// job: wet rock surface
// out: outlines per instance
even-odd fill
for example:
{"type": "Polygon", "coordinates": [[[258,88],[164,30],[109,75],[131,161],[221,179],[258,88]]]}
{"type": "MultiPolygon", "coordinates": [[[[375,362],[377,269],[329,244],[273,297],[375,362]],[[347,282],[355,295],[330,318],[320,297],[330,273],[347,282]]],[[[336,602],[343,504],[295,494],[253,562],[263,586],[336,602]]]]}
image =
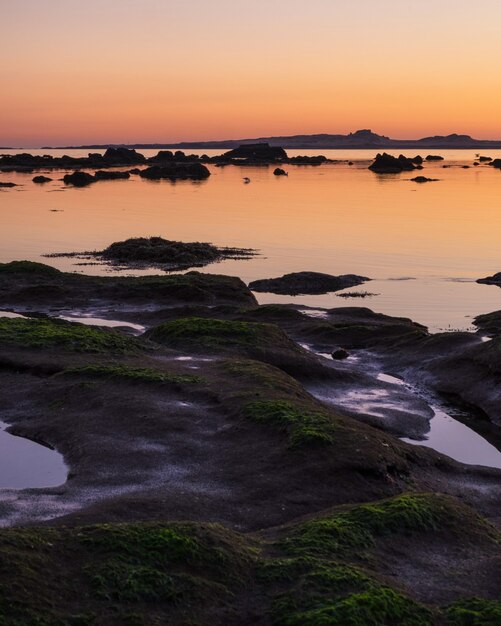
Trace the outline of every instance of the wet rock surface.
{"type": "Polygon", "coordinates": [[[57,488],[1,493],[0,524],[18,527],[0,531],[2,601],[0,615],[7,623],[82,623],[82,617],[98,626],[133,623],[270,624],[304,624],[328,616],[332,624],[368,623],[395,624],[463,624],[458,616],[474,609],[480,624],[496,618],[500,551],[500,471],[461,464],[435,451],[400,442],[394,434],[424,432],[431,416],[426,401],[375,376],[378,371],[429,373],[445,359],[480,363],[486,387],[496,355],[471,332],[433,336],[411,320],[380,315],[368,309],[352,307],[324,310],[315,318],[306,307],[259,305],[240,279],[194,273],[140,278],[96,277],[66,274],[42,264],[22,262],[0,265],[0,308],[39,312],[30,318],[0,318],[0,403],[3,419],[21,436],[43,439],[62,453],[71,470],[68,481],[57,488]],[[60,314],[65,309],[143,324],[148,331],[134,338],[119,331],[56,320],[39,314],[60,314]],[[329,358],[334,348],[342,348],[351,354],[339,362],[329,358]],[[384,403],[396,399],[399,411],[384,403]],[[373,402],[379,406],[379,414],[367,408],[373,402]]]}

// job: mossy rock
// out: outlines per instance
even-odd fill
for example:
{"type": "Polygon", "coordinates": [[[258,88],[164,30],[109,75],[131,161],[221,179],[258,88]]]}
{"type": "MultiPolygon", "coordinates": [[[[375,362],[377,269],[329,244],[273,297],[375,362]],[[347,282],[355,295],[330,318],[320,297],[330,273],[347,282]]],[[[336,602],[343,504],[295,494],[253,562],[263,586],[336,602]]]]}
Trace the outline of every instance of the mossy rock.
{"type": "Polygon", "coordinates": [[[445,610],[448,622],[452,626],[499,626],[501,623],[501,601],[486,600],[479,598],[470,598],[465,600],[461,600],[449,606],[445,610]]]}
{"type": "Polygon", "coordinates": [[[211,349],[252,348],[265,345],[269,342],[289,342],[286,336],[276,327],[270,324],[255,323],[207,318],[190,317],[166,322],[145,333],[150,340],[170,347],[179,348],[211,349]]]}
{"type": "Polygon", "coordinates": [[[140,344],[134,339],[112,330],[105,330],[76,323],[67,322],[62,320],[44,319],[0,318],[0,344],[12,344],[20,347],[42,349],[58,348],[75,352],[114,353],[124,354],[137,352],[140,348],[140,344]]]}
{"type": "Polygon", "coordinates": [[[0,273],[11,274],[31,274],[49,276],[61,275],[60,271],[53,267],[42,263],[28,261],[24,260],[25,261],[14,261],[7,263],[0,263],[0,273]]]}
{"type": "Polygon", "coordinates": [[[113,380],[117,381],[159,384],[193,384],[200,383],[204,381],[203,377],[189,375],[177,374],[161,370],[145,367],[136,367],[125,365],[103,365],[95,364],[65,370],[62,374],[72,376],[82,376],[91,378],[113,380]]]}
{"type": "Polygon", "coordinates": [[[482,540],[497,542],[501,539],[498,531],[470,509],[460,504],[451,497],[439,494],[428,494],[408,493],[382,501],[350,507],[331,516],[313,520],[297,527],[284,542],[283,547],[289,554],[321,556],[327,558],[350,553],[362,552],[375,546],[379,538],[390,535],[435,532],[439,531],[453,533],[460,536],[464,533],[482,540]]]}
{"type": "Polygon", "coordinates": [[[286,400],[270,400],[247,403],[243,408],[243,413],[245,417],[257,423],[264,424],[287,433],[290,448],[302,448],[306,446],[319,446],[330,445],[334,442],[336,427],[333,417],[326,412],[321,411],[286,400]]]}

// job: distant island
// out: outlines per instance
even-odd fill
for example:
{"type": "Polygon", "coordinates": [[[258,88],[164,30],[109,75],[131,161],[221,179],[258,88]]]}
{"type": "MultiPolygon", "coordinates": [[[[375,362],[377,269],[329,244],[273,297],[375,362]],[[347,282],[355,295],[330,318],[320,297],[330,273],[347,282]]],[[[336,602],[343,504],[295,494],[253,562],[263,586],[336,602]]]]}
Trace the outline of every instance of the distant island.
{"type": "MultiPolygon", "coordinates": [[[[322,134],[264,137],[230,140],[169,143],[100,144],[60,147],[64,149],[104,149],[118,146],[139,149],[158,149],[165,148],[188,149],[230,149],[243,144],[267,142],[272,146],[278,146],[291,149],[415,149],[423,148],[450,149],[478,149],[482,148],[501,149],[501,140],[479,140],[463,134],[452,134],[445,136],[432,136],[419,139],[394,139],[375,133],[367,129],[363,129],[346,135],[338,134],[322,134]]],[[[43,149],[53,149],[45,145],[43,149]]]]}

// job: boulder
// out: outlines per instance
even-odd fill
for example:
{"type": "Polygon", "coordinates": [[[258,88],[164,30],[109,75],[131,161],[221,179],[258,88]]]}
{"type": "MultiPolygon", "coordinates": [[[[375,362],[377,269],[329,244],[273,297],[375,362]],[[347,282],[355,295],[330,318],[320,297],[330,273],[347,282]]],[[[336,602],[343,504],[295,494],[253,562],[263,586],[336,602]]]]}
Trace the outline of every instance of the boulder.
{"type": "Polygon", "coordinates": [[[103,156],[104,161],[113,164],[121,164],[125,165],[130,164],[144,163],[147,159],[135,150],[122,147],[118,147],[114,148],[108,148],[103,156]]]}
{"type": "Polygon", "coordinates": [[[439,155],[430,155],[426,156],[426,161],[441,161],[445,158],[439,155]]]}
{"type": "Polygon", "coordinates": [[[40,176],[36,176],[32,179],[34,183],[39,184],[43,184],[52,181],[52,178],[41,175],[40,176]]]}
{"type": "Polygon", "coordinates": [[[276,168],[273,173],[276,176],[288,176],[288,174],[284,169],[280,168],[276,168]]]}
{"type": "Polygon", "coordinates": [[[369,166],[369,169],[377,173],[399,173],[403,171],[411,171],[416,169],[412,160],[401,155],[398,158],[386,153],[378,153],[375,158],[373,164],[369,166]]]}
{"type": "Polygon", "coordinates": [[[76,171],[71,174],[66,174],[63,178],[64,183],[68,185],[72,185],[78,187],[83,187],[93,183],[97,180],[91,174],[84,172],[80,171],[76,171]]]}

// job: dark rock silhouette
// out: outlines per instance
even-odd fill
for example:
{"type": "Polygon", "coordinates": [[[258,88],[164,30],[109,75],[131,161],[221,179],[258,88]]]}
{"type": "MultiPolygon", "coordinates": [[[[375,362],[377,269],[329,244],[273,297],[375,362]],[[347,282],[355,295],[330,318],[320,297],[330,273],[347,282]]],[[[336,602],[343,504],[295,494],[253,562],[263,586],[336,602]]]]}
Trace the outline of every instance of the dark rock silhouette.
{"type": "Polygon", "coordinates": [[[136,164],[145,162],[146,158],[135,150],[122,147],[115,148],[108,148],[102,158],[108,163],[119,165],[136,164]]]}
{"type": "Polygon", "coordinates": [[[276,176],[288,176],[288,173],[284,170],[281,168],[276,168],[273,173],[276,176]]]}
{"type": "Polygon", "coordinates": [[[482,284],[494,285],[501,286],[501,272],[499,272],[495,274],[494,275],[479,279],[475,282],[482,284]]]}
{"type": "Polygon", "coordinates": [[[253,291],[273,293],[287,295],[312,294],[312,295],[332,292],[359,285],[372,279],[365,277],[351,274],[345,275],[335,276],[323,273],[303,271],[305,272],[290,273],[278,278],[255,280],[248,285],[253,291]]]}
{"type": "Polygon", "coordinates": [[[499,159],[495,159],[490,162],[489,165],[495,168],[501,169],[501,159],[497,158],[499,159]]]}
{"type": "Polygon", "coordinates": [[[130,173],[125,171],[118,171],[100,170],[95,173],[94,177],[96,181],[101,180],[109,180],[130,179],[130,173]]]}
{"type": "Polygon", "coordinates": [[[487,162],[492,161],[492,158],[488,156],[479,156],[478,160],[481,162],[487,162]]]}
{"type": "Polygon", "coordinates": [[[426,156],[426,161],[441,161],[445,158],[439,155],[430,155],[426,156]]]}
{"type": "Polygon", "coordinates": [[[64,183],[68,185],[72,185],[78,187],[82,187],[87,186],[91,184],[97,180],[92,175],[85,172],[80,171],[76,171],[71,174],[66,174],[63,178],[64,183]]]}
{"type": "Polygon", "coordinates": [[[160,237],[153,237],[149,238],[133,238],[111,244],[108,248],[93,255],[108,261],[121,264],[139,264],[144,266],[183,269],[191,267],[199,267],[225,259],[232,258],[244,259],[255,255],[255,251],[247,249],[218,247],[208,243],[195,242],[189,243],[167,240],[160,237]]]}
{"type": "Polygon", "coordinates": [[[154,180],[166,179],[173,180],[181,180],[185,179],[198,180],[204,180],[210,176],[210,172],[206,166],[200,163],[183,164],[173,163],[164,166],[154,165],[143,170],[138,174],[143,178],[154,180]]]}
{"type": "Polygon", "coordinates": [[[369,169],[377,173],[398,173],[404,171],[412,171],[416,168],[412,160],[401,155],[398,158],[386,153],[378,153],[375,158],[373,164],[369,166],[369,169]]]}
{"type": "Polygon", "coordinates": [[[411,179],[411,181],[418,183],[435,182],[439,179],[434,179],[423,176],[418,176],[416,177],[411,179]]]}
{"type": "Polygon", "coordinates": [[[287,154],[283,148],[279,147],[272,147],[267,143],[258,143],[254,144],[245,144],[227,152],[222,155],[224,159],[246,159],[270,161],[285,159],[287,158],[287,154]]]}
{"type": "Polygon", "coordinates": [[[15,183],[9,182],[0,182],[0,187],[3,188],[11,188],[17,186],[15,183]]]}
{"type": "Polygon", "coordinates": [[[41,184],[43,184],[52,181],[52,178],[41,175],[40,176],[36,176],[32,179],[34,183],[41,184]]]}

